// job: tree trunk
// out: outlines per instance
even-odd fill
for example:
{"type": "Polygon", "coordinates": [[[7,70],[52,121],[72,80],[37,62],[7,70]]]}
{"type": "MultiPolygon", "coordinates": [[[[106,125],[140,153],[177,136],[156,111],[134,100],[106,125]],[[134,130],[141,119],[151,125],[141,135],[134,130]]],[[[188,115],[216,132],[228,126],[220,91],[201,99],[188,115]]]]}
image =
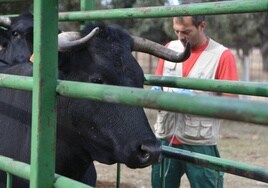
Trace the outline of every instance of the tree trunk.
{"type": "Polygon", "coordinates": [[[266,53],[266,56],[262,56],[263,70],[263,71],[268,72],[268,56],[266,53]]]}
{"type": "Polygon", "coordinates": [[[265,43],[261,49],[262,59],[263,67],[263,71],[268,72],[268,43],[265,43]]]}
{"type": "Polygon", "coordinates": [[[250,78],[249,65],[250,64],[249,57],[248,55],[245,55],[241,57],[241,61],[243,70],[243,75],[242,80],[245,81],[250,81],[250,78]]]}

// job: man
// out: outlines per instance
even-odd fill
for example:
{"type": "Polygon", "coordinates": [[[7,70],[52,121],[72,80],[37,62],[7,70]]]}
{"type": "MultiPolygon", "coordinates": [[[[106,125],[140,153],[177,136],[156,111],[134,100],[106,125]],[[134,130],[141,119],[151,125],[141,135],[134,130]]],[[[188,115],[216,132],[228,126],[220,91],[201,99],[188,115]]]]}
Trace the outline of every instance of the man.
{"type": "MultiPolygon", "coordinates": [[[[167,47],[182,52],[187,41],[191,44],[191,55],[185,62],[176,64],[160,59],[156,72],[157,75],[185,77],[208,79],[231,80],[238,80],[238,76],[234,57],[230,50],[208,37],[205,33],[206,22],[204,16],[187,16],[183,17],[173,17],[173,27],[178,39],[167,44],[167,47]]],[[[219,132],[220,120],[218,119],[203,117],[194,115],[160,111],[155,128],[156,135],[160,138],[164,138],[165,144],[178,148],[217,157],[220,157],[217,147],[217,140],[219,136],[219,132]]],[[[166,165],[167,168],[163,175],[165,176],[165,187],[170,188],[176,188],[180,186],[180,180],[183,174],[186,174],[192,188],[223,188],[223,172],[218,172],[213,170],[177,160],[169,159],[166,165]]],[[[152,184],[153,188],[161,187],[161,170],[159,165],[154,165],[152,169],[152,184]]],[[[196,95],[200,94],[205,95],[218,95],[219,93],[185,90],[164,87],[163,91],[196,95]]],[[[219,95],[231,96],[231,94],[222,94],[219,95]]]]}

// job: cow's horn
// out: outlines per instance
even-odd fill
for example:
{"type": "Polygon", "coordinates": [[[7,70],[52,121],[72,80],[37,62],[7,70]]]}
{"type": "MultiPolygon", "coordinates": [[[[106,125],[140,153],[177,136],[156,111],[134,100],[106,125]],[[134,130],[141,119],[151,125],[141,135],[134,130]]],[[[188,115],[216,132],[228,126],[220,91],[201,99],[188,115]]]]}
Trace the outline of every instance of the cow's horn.
{"type": "Polygon", "coordinates": [[[69,51],[73,49],[78,49],[86,44],[99,30],[99,28],[97,27],[93,29],[89,34],[82,38],[79,32],[64,32],[59,34],[58,37],[58,50],[61,51],[69,51]]]}
{"type": "Polygon", "coordinates": [[[190,44],[188,42],[187,44],[184,52],[180,53],[176,52],[161,45],[157,43],[144,38],[139,37],[135,36],[132,36],[134,43],[133,50],[136,51],[147,53],[158,57],[169,61],[176,62],[180,62],[184,61],[189,57],[191,52],[190,48],[190,44]]]}
{"type": "Polygon", "coordinates": [[[7,27],[8,29],[11,25],[11,19],[8,17],[0,17],[0,26],[7,27]]]}

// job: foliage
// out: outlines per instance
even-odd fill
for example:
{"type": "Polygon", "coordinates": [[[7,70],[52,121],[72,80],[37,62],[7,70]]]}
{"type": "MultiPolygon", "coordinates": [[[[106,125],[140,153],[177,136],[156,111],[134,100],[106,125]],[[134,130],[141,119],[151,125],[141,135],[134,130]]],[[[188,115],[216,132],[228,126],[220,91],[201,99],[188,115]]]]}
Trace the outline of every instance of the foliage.
{"type": "Polygon", "coordinates": [[[1,15],[12,14],[19,14],[28,11],[32,11],[33,7],[32,6],[32,0],[30,0],[10,1],[6,0],[6,1],[0,3],[0,11],[1,15]]]}
{"type": "MultiPolygon", "coordinates": [[[[170,40],[169,36],[165,33],[164,26],[165,23],[164,18],[154,19],[147,18],[149,19],[131,19],[125,20],[107,21],[105,22],[112,23],[116,23],[122,26],[128,30],[131,34],[144,37],[158,42],[161,43],[165,43],[169,40],[170,40]]],[[[130,8],[147,7],[158,6],[162,6],[164,5],[166,1],[164,0],[156,0],[158,1],[152,0],[143,1],[141,0],[129,0],[125,1],[121,0],[112,0],[109,6],[107,7],[118,8],[130,8]]]]}
{"type": "Polygon", "coordinates": [[[240,54],[241,60],[243,60],[244,56],[248,56],[251,49],[257,47],[261,49],[263,60],[263,70],[268,72],[268,12],[263,13],[257,13],[235,14],[228,15],[208,16],[207,19],[207,31],[209,35],[216,40],[227,46],[235,48],[238,51],[242,50],[242,54],[240,54]]]}
{"type": "Polygon", "coordinates": [[[260,48],[262,42],[260,34],[257,32],[258,30],[262,31],[266,28],[262,21],[264,13],[256,13],[254,14],[234,14],[230,15],[208,16],[207,19],[207,30],[210,36],[211,36],[217,40],[230,47],[238,48],[242,49],[245,55],[247,55],[249,51],[252,47],[259,46],[260,48]]]}

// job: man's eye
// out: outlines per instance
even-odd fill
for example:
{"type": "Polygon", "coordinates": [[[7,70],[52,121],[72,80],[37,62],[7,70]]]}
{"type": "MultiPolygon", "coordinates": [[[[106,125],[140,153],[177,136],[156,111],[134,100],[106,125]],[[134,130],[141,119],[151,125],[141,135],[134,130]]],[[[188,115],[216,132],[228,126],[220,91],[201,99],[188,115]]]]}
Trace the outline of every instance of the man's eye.
{"type": "Polygon", "coordinates": [[[190,30],[186,30],[186,31],[181,32],[186,35],[188,35],[192,32],[190,30]]]}

